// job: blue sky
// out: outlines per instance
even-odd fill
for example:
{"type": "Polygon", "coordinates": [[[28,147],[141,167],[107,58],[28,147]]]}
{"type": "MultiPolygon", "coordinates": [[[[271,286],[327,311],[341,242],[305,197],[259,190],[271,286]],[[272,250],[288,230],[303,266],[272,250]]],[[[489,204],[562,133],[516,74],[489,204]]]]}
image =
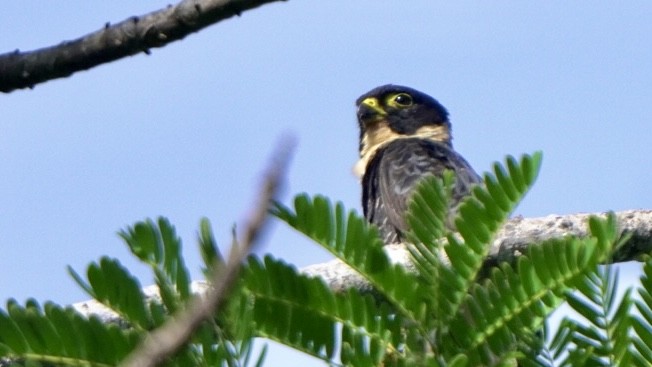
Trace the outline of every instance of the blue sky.
{"type": "MultiPolygon", "coordinates": [[[[649,129],[652,100],[652,3],[644,1],[616,2],[559,1],[494,3],[475,1],[293,1],[271,4],[223,22],[169,46],[35,87],[0,96],[0,300],[33,298],[66,304],[87,299],[64,271],[67,264],[83,272],[87,263],[105,255],[119,258],[149,285],[150,275],[131,258],[115,232],[136,221],[162,215],[172,220],[183,239],[192,275],[200,277],[195,237],[200,217],[210,217],[221,245],[228,244],[231,225],[244,220],[275,142],[285,133],[295,134],[299,142],[284,195],[286,201],[299,192],[323,194],[359,210],[360,188],[350,170],[357,158],[357,130],[353,100],[378,84],[394,83],[407,85],[431,94],[450,110],[456,148],[480,173],[505,156],[544,150],[544,164],[538,183],[516,212],[525,216],[652,208],[652,150],[649,129]]],[[[166,6],[167,1],[53,2],[26,0],[0,2],[0,52],[40,48],[78,37],[111,23],[166,6]]],[[[331,256],[277,222],[260,250],[301,266],[330,260],[331,256]]],[[[268,366],[289,357],[280,351],[270,356],[268,366]]],[[[624,275],[636,274],[638,265],[629,265],[624,275]]]]}

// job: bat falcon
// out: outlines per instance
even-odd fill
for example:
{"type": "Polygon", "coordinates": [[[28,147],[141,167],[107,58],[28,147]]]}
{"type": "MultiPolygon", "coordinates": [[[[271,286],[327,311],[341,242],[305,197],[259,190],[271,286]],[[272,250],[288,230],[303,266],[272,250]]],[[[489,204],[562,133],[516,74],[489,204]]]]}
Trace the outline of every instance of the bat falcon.
{"type": "Polygon", "coordinates": [[[445,170],[451,170],[456,178],[450,210],[452,214],[461,200],[470,193],[472,185],[480,183],[481,179],[463,157],[453,150],[451,128],[447,110],[435,99],[412,88],[395,85],[384,85],[367,92],[356,100],[357,116],[360,130],[359,147],[360,158],[354,170],[361,177],[362,187],[362,205],[365,218],[379,228],[381,237],[385,244],[400,243],[408,229],[405,216],[410,197],[419,180],[428,175],[441,176],[445,170]]]}

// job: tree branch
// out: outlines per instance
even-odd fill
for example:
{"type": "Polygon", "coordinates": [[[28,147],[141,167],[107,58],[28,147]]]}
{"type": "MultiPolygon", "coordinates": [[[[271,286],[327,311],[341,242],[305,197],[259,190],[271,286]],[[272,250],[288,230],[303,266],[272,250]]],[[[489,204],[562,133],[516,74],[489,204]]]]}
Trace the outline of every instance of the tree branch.
{"type": "MultiPolygon", "coordinates": [[[[539,218],[529,218],[517,217],[508,221],[493,241],[489,254],[484,263],[485,270],[502,262],[513,263],[519,256],[527,252],[528,248],[544,241],[567,236],[587,237],[588,233],[588,219],[590,215],[596,215],[604,217],[605,213],[593,214],[582,213],[569,215],[551,215],[539,218]]],[[[632,236],[618,249],[611,262],[623,262],[637,260],[643,255],[652,253],[652,210],[630,210],[616,213],[620,230],[622,235],[628,234],[632,236]]],[[[365,279],[339,260],[333,260],[326,263],[313,265],[302,269],[304,274],[322,278],[334,291],[343,291],[350,288],[354,288],[363,291],[371,290],[371,286],[365,279]]],[[[402,245],[392,245],[385,248],[393,262],[401,264],[409,268],[413,268],[408,250],[402,245]]]]}
{"type": "Polygon", "coordinates": [[[180,40],[191,34],[220,21],[267,3],[285,0],[183,0],[177,4],[145,15],[131,17],[115,25],[106,24],[104,28],[75,40],[62,42],[58,45],[27,52],[16,51],[0,55],[0,91],[7,93],[17,89],[30,88],[39,83],[62,77],[128,56],[143,52],[148,54],[151,48],[162,47],[174,41],[180,40]]]}
{"type": "MultiPolygon", "coordinates": [[[[504,261],[513,262],[531,246],[535,246],[543,241],[559,238],[571,235],[583,237],[588,235],[588,217],[593,214],[573,214],[571,215],[551,215],[539,218],[527,218],[517,217],[507,222],[494,241],[484,266],[490,267],[504,261]]],[[[652,253],[652,210],[629,210],[616,213],[621,233],[631,235],[627,242],[617,251],[612,261],[621,262],[639,260],[643,255],[652,253]]],[[[371,291],[371,286],[366,280],[345,264],[338,260],[333,260],[325,263],[312,265],[300,270],[305,274],[311,276],[322,278],[333,290],[338,292],[353,288],[363,291],[371,291]]],[[[99,316],[104,322],[120,322],[120,317],[94,300],[73,305],[82,314],[99,316]]],[[[392,245],[385,247],[392,261],[403,265],[409,268],[413,267],[409,254],[404,245],[392,245]]],[[[193,282],[193,291],[200,294],[205,292],[208,286],[203,282],[193,282]]],[[[146,293],[156,297],[155,286],[151,286],[144,289],[146,293]]],[[[604,214],[594,214],[595,215],[604,216],[604,214]]]]}

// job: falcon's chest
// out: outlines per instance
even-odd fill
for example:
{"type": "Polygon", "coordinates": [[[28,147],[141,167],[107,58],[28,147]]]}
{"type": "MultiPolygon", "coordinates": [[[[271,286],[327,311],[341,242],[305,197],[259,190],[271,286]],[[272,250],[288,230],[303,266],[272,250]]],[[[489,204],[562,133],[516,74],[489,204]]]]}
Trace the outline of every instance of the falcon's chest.
{"type": "Polygon", "coordinates": [[[367,168],[378,152],[378,151],[394,141],[401,139],[411,139],[415,138],[428,140],[439,143],[450,145],[451,139],[448,128],[443,125],[428,125],[420,127],[413,134],[400,134],[391,129],[388,123],[384,121],[380,121],[372,126],[365,129],[360,142],[360,158],[353,168],[354,174],[360,178],[364,177],[367,168]]]}

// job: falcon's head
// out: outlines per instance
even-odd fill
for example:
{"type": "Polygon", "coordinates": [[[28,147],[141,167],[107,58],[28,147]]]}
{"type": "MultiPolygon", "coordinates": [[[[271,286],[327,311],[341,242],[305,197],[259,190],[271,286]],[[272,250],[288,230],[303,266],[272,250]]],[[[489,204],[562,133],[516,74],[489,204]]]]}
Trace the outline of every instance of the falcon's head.
{"type": "Polygon", "coordinates": [[[390,84],[378,87],[364,94],[356,100],[357,114],[360,130],[359,150],[361,158],[355,168],[356,174],[363,175],[366,165],[378,149],[394,140],[404,138],[419,138],[431,140],[451,146],[451,127],[448,117],[448,112],[437,100],[412,88],[390,84]]]}

